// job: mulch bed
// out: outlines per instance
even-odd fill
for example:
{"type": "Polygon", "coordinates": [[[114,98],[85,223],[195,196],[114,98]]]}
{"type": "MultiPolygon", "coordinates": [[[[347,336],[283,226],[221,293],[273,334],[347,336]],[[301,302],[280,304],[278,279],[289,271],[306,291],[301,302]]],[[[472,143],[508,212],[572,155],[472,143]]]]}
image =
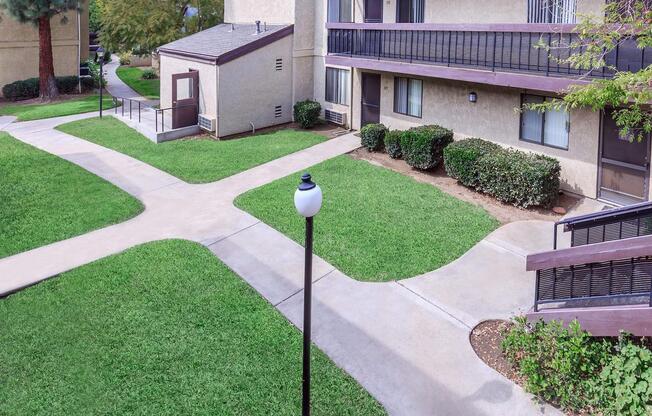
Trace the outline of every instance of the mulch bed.
{"type": "Polygon", "coordinates": [[[510,380],[522,386],[524,380],[520,376],[511,364],[507,360],[503,354],[501,344],[505,333],[509,328],[511,324],[509,322],[501,320],[489,320],[481,323],[474,328],[470,335],[470,340],[472,347],[479,358],[491,367],[510,380]]]}

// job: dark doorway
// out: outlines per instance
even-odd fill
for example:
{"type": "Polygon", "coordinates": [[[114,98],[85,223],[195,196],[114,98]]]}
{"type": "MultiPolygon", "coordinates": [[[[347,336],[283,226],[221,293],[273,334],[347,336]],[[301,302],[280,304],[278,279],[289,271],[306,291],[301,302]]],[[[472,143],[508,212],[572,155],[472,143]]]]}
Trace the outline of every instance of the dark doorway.
{"type": "Polygon", "coordinates": [[[424,12],[425,0],[397,0],[397,23],[424,23],[424,12]]]}
{"type": "Polygon", "coordinates": [[[190,71],[185,73],[173,74],[172,77],[172,128],[174,129],[196,125],[198,121],[199,89],[199,73],[196,71],[190,71]]]}
{"type": "Polygon", "coordinates": [[[361,117],[361,127],[373,123],[380,123],[380,110],[381,88],[381,78],[380,74],[364,73],[363,71],[362,76],[362,84],[361,117]]]}
{"type": "Polygon", "coordinates": [[[604,111],[602,125],[602,136],[600,162],[600,198],[622,205],[627,205],[648,200],[650,143],[649,136],[640,141],[621,135],[618,127],[612,116],[612,110],[604,111]]]}
{"type": "Polygon", "coordinates": [[[364,19],[365,23],[382,23],[383,19],[383,0],[365,0],[364,7],[364,19]]]}

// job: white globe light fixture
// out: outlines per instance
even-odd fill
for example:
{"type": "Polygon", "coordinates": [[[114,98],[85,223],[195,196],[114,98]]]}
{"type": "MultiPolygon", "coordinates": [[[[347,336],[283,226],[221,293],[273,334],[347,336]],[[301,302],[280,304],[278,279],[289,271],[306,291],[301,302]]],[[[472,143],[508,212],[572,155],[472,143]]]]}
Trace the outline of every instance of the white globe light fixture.
{"type": "Polygon", "coordinates": [[[312,182],[310,174],[306,173],[301,178],[302,181],[295,192],[294,199],[295,207],[300,215],[306,218],[313,217],[320,211],[323,199],[322,192],[319,186],[312,182]]]}
{"type": "Polygon", "coordinates": [[[299,214],[306,219],[305,259],[304,282],[304,304],[303,327],[303,365],[302,388],[302,416],[310,416],[310,355],[311,333],[312,265],[313,237],[313,220],[315,215],[320,211],[323,199],[322,192],[319,186],[314,183],[309,173],[304,173],[301,178],[301,182],[296,191],[294,197],[295,206],[299,214]]]}

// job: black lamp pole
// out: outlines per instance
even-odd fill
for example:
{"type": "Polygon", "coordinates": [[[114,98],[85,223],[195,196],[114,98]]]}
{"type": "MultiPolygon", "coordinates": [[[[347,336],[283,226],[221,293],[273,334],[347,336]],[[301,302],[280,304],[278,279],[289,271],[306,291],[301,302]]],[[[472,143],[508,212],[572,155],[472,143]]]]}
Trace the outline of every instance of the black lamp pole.
{"type": "Polygon", "coordinates": [[[322,204],[323,196],[320,187],[313,182],[309,173],[304,173],[302,177],[294,198],[295,206],[300,215],[306,219],[305,250],[304,289],[303,341],[303,363],[302,386],[302,416],[310,416],[310,408],[311,366],[310,357],[311,335],[311,311],[312,289],[312,268],[313,246],[313,223],[314,217],[320,210],[322,204]]]}
{"type": "Polygon", "coordinates": [[[99,80],[99,117],[102,118],[103,114],[103,69],[104,53],[104,49],[100,47],[96,52],[99,58],[100,69],[99,80]]]}
{"type": "Polygon", "coordinates": [[[303,332],[303,357],[302,410],[302,416],[310,416],[310,375],[311,371],[310,366],[311,324],[312,271],[313,232],[313,217],[306,217],[306,224],[305,258],[304,301],[303,332]]]}

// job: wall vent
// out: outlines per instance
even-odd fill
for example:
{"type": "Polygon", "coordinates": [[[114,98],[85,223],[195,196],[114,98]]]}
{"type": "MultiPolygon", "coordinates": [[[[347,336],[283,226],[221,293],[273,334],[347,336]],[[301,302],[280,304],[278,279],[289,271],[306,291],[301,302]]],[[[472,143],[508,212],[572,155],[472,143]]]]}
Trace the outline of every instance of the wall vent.
{"type": "Polygon", "coordinates": [[[347,114],[345,113],[335,111],[326,109],[325,112],[325,117],[326,121],[342,126],[346,125],[347,119],[347,114]]]}
{"type": "Polygon", "coordinates": [[[276,71],[282,71],[283,69],[283,59],[281,58],[277,58],[276,60],[275,67],[276,71]]]}
{"type": "Polygon", "coordinates": [[[275,117],[277,118],[281,118],[283,115],[282,106],[276,106],[275,109],[275,117]]]}

